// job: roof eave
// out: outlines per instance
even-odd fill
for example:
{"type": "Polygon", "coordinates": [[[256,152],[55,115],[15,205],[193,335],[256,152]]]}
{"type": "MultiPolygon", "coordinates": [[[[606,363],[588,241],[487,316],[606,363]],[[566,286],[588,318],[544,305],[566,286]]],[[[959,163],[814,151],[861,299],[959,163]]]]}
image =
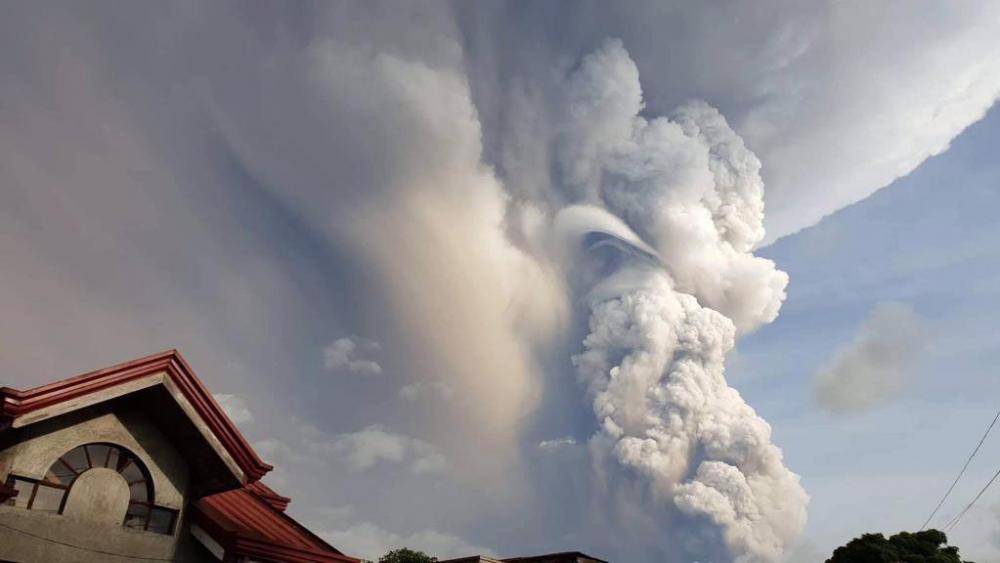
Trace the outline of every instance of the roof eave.
{"type": "Polygon", "coordinates": [[[129,384],[137,384],[144,378],[160,373],[166,376],[162,382],[150,380],[149,385],[163,384],[168,390],[177,392],[194,412],[184,409],[188,416],[197,415],[243,473],[239,480],[246,483],[256,482],[273,467],[263,462],[215,400],[176,349],[163,352],[27,390],[19,390],[7,387],[0,388],[0,432],[10,427],[23,426],[68,412],[58,410],[59,405],[73,401],[79,404],[69,411],[89,406],[87,397],[129,384]]]}

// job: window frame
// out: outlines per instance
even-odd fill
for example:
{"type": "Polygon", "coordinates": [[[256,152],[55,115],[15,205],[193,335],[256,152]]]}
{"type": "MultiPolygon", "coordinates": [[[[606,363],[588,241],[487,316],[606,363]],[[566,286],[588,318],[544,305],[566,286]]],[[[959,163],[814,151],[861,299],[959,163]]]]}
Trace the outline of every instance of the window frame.
{"type": "Polygon", "coordinates": [[[23,488],[18,488],[17,481],[27,482],[31,484],[29,497],[24,509],[29,510],[35,510],[34,504],[39,487],[46,487],[54,489],[59,489],[63,491],[57,511],[44,511],[47,512],[54,512],[58,514],[62,514],[69,486],[38,479],[13,474],[9,474],[6,481],[7,485],[13,487],[18,493],[6,501],[5,504],[10,505],[14,505],[14,499],[19,497],[26,492],[23,488]]]}
{"type": "Polygon", "coordinates": [[[12,473],[8,474],[6,483],[17,490],[17,494],[8,499],[4,504],[16,506],[15,500],[28,492],[16,488],[15,481],[21,481],[31,483],[29,500],[22,508],[26,510],[36,510],[34,504],[40,486],[63,491],[56,511],[49,510],[43,511],[62,515],[70,492],[77,479],[86,472],[98,467],[112,469],[125,481],[129,490],[129,497],[125,517],[120,525],[124,528],[138,530],[172,536],[179,518],[178,510],[156,504],[153,483],[150,473],[140,458],[128,449],[116,444],[104,442],[94,442],[76,446],[65,452],[50,465],[42,479],[23,476],[12,473]],[[133,504],[145,507],[146,511],[142,526],[127,525],[133,504]],[[169,516],[165,530],[150,529],[153,512],[165,513],[169,516]],[[81,449],[88,466],[78,471],[66,457],[81,449]],[[52,469],[59,466],[66,469],[72,474],[72,478],[66,483],[48,479],[48,475],[56,475],[52,469]],[[90,452],[90,446],[103,446],[108,448],[103,461],[99,464],[95,464],[90,452]],[[130,481],[122,474],[132,464],[139,471],[141,478],[130,481]],[[144,500],[134,499],[133,485],[144,484],[144,500]],[[110,467],[113,455],[115,459],[114,466],[110,467]]]}

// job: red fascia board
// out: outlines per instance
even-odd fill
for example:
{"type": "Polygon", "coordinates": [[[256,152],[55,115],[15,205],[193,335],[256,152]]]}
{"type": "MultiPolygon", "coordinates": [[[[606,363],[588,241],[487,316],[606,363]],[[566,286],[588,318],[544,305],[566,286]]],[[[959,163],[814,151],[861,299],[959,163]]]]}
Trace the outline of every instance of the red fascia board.
{"type": "Polygon", "coordinates": [[[7,427],[20,417],[37,410],[111,388],[159,372],[165,372],[244,472],[248,483],[257,481],[273,467],[263,462],[224,412],[187,363],[175,349],[23,391],[6,387],[0,388],[0,430],[7,427]]]}

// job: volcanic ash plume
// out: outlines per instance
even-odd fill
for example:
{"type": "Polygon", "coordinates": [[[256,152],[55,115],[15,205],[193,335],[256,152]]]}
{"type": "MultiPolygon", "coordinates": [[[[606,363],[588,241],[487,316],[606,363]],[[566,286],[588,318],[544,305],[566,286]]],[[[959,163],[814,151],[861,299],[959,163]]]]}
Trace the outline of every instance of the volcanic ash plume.
{"type": "Polygon", "coordinates": [[[612,464],[646,480],[656,501],[694,521],[718,527],[735,562],[776,561],[804,527],[808,498],[795,475],[783,465],[781,452],[771,441],[771,429],[724,379],[724,359],[738,333],[749,331],[776,318],[788,279],[771,261],[753,256],[751,248],[763,238],[763,190],[758,161],[715,109],[698,102],[678,109],[670,119],[639,117],[643,105],[636,67],[620,43],[611,41],[587,57],[570,80],[570,101],[559,149],[564,185],[578,202],[605,209],[625,223],[633,235],[617,237],[622,245],[634,236],[656,252],[624,253],[611,263],[604,254],[583,258],[603,265],[584,269],[604,273],[583,291],[590,308],[589,333],[574,361],[581,381],[587,386],[600,427],[589,443],[595,462],[612,464]]]}

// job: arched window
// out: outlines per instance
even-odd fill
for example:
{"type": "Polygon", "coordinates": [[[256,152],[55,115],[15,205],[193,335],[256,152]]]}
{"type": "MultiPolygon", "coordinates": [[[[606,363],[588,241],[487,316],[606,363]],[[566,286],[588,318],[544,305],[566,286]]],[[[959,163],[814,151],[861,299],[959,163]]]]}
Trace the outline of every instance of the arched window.
{"type": "Polygon", "coordinates": [[[148,471],[139,458],[127,450],[116,445],[96,443],[77,447],[67,452],[52,464],[42,480],[12,475],[8,476],[7,483],[19,492],[16,496],[8,500],[6,504],[17,506],[32,510],[62,514],[72,486],[81,475],[93,468],[106,468],[117,472],[127,484],[129,489],[128,506],[123,523],[125,527],[167,534],[172,534],[178,511],[154,505],[153,485],[148,471]]]}

